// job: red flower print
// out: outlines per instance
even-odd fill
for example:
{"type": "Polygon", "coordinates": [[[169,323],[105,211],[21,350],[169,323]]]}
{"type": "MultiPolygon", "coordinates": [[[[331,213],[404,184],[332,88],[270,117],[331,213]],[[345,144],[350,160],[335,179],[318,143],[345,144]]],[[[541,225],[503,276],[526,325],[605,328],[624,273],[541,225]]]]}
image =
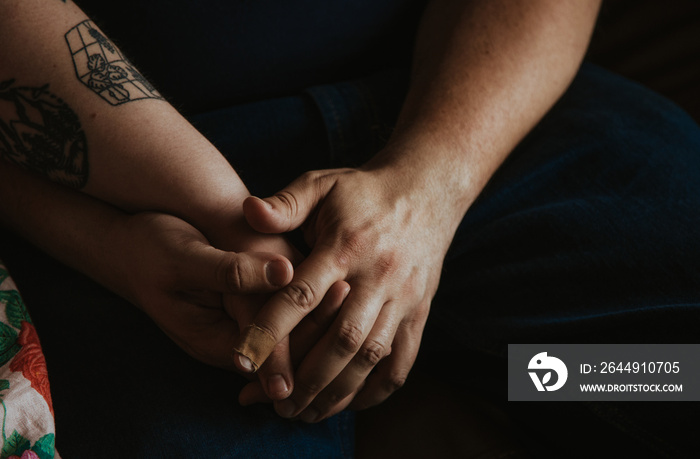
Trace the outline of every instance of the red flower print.
{"type": "Polygon", "coordinates": [[[33,325],[26,321],[22,321],[18,342],[22,347],[10,364],[10,371],[21,371],[23,376],[30,381],[31,387],[43,396],[48,405],[53,416],[53,409],[48,376],[45,358],[40,345],[38,336],[33,325]]]}
{"type": "Polygon", "coordinates": [[[38,455],[34,452],[30,450],[25,450],[21,457],[14,455],[8,457],[8,459],[40,459],[38,455]]]}

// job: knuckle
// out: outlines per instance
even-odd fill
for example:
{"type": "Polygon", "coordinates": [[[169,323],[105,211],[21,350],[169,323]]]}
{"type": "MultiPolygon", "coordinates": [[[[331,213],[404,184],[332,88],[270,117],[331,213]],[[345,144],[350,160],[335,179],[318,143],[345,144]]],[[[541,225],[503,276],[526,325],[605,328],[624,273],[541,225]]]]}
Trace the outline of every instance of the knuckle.
{"type": "Polygon", "coordinates": [[[421,324],[422,325],[427,319],[429,315],[431,306],[431,302],[432,301],[428,300],[421,303],[418,308],[417,317],[418,315],[417,320],[419,320],[421,324]]]}
{"type": "Polygon", "coordinates": [[[318,196],[324,194],[328,184],[328,179],[330,175],[328,171],[320,170],[314,170],[306,172],[300,176],[299,180],[301,184],[310,189],[318,196]]]}
{"type": "Polygon", "coordinates": [[[338,234],[344,250],[349,253],[359,255],[366,256],[368,250],[377,250],[381,241],[381,235],[378,234],[375,221],[361,218],[352,222],[348,225],[338,228],[338,234]]]}
{"type": "Polygon", "coordinates": [[[275,354],[274,349],[278,349],[280,344],[279,341],[283,338],[280,338],[283,334],[279,327],[275,324],[260,320],[256,320],[253,322],[256,328],[269,337],[272,337],[277,343],[275,348],[267,355],[266,359],[270,358],[275,359],[275,354]]]}
{"type": "Polygon", "coordinates": [[[317,404],[325,411],[327,411],[341,402],[347,397],[347,394],[344,394],[337,391],[328,391],[323,394],[323,400],[319,400],[317,404]]]}
{"type": "Polygon", "coordinates": [[[351,409],[357,411],[362,411],[368,409],[376,404],[378,404],[373,401],[361,400],[354,400],[351,409]]]}
{"type": "Polygon", "coordinates": [[[412,298],[417,303],[422,300],[422,299],[425,294],[425,284],[419,271],[417,267],[413,267],[404,286],[404,290],[405,294],[408,298],[412,298]]]}
{"type": "Polygon", "coordinates": [[[229,291],[236,292],[240,292],[244,290],[246,286],[245,268],[238,257],[225,257],[219,262],[219,266],[217,270],[217,275],[219,278],[220,284],[226,285],[229,291]]]}
{"type": "Polygon", "coordinates": [[[397,271],[399,266],[399,262],[397,256],[392,253],[385,253],[378,256],[375,267],[378,277],[383,278],[389,277],[397,271]]]}
{"type": "Polygon", "coordinates": [[[310,381],[304,378],[299,378],[295,381],[293,394],[297,395],[301,395],[304,397],[312,397],[321,392],[323,386],[319,382],[315,381],[310,381]]]}
{"type": "Polygon", "coordinates": [[[429,300],[424,300],[419,303],[414,310],[410,317],[407,318],[407,324],[411,330],[422,330],[429,316],[430,311],[431,301],[429,300]]]}
{"type": "Polygon", "coordinates": [[[383,388],[388,395],[398,390],[403,387],[407,379],[407,375],[403,373],[391,373],[383,382],[383,388]]]}
{"type": "Polygon", "coordinates": [[[344,322],[340,327],[336,335],[336,340],[334,348],[339,355],[343,357],[356,354],[360,348],[362,344],[364,334],[362,328],[355,324],[348,322],[344,322]]]}
{"type": "Polygon", "coordinates": [[[317,170],[311,170],[305,172],[299,177],[299,181],[306,184],[310,182],[313,182],[323,175],[323,171],[317,170]]]}
{"type": "Polygon", "coordinates": [[[297,216],[300,207],[298,200],[294,194],[285,190],[283,190],[275,194],[275,197],[284,204],[285,209],[287,209],[288,215],[290,217],[297,216]]]}
{"type": "Polygon", "coordinates": [[[361,411],[377,405],[383,402],[390,394],[381,393],[376,390],[370,390],[368,391],[363,391],[353,400],[352,404],[351,409],[361,411]]]}
{"type": "Polygon", "coordinates": [[[358,357],[361,363],[366,366],[373,367],[377,365],[382,359],[388,355],[388,347],[376,340],[367,340],[362,346],[358,353],[358,357]]]}
{"type": "Polygon", "coordinates": [[[343,252],[349,255],[357,255],[365,253],[368,247],[368,243],[367,239],[365,235],[358,231],[349,231],[341,236],[341,240],[343,245],[343,252]]]}
{"type": "Polygon", "coordinates": [[[316,295],[311,285],[307,282],[303,280],[296,280],[289,284],[283,291],[283,293],[292,304],[296,306],[304,312],[307,312],[315,306],[316,295]]]}

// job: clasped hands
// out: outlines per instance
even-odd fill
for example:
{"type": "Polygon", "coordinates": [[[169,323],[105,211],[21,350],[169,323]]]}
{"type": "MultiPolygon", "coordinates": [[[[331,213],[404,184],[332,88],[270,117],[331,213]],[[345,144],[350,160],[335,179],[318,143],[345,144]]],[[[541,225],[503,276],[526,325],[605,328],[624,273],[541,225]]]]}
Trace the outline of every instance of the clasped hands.
{"type": "MultiPolygon", "coordinates": [[[[418,181],[409,186],[394,173],[381,169],[340,169],[308,172],[271,198],[248,197],[243,204],[244,216],[252,228],[264,234],[281,234],[301,227],[312,253],[294,268],[280,254],[254,252],[230,253],[208,247],[208,256],[220,257],[212,263],[215,273],[200,268],[198,289],[184,293],[181,288],[175,308],[159,308],[157,298],[140,297],[137,301],[173,340],[193,356],[205,362],[229,369],[234,361],[237,371],[252,375],[255,369],[259,377],[243,389],[239,397],[242,404],[271,400],[279,416],[317,423],[347,407],[361,409],[380,403],[403,384],[415,360],[431,302],[438,285],[441,266],[452,236],[435,220],[448,205],[436,201],[434,194],[418,181]],[[229,292],[222,299],[205,291],[229,292]],[[231,349],[239,351],[232,360],[231,349]]],[[[193,229],[176,236],[201,250],[207,239],[193,229]]]]}

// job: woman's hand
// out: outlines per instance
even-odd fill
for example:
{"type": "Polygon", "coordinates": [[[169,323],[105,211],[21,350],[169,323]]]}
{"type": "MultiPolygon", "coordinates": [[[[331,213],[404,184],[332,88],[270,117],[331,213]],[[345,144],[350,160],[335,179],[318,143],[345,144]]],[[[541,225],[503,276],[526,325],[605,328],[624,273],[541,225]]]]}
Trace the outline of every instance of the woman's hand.
{"type": "MultiPolygon", "coordinates": [[[[449,198],[438,194],[439,187],[387,167],[370,169],[339,169],[307,173],[273,197],[264,200],[250,198],[244,202],[244,211],[252,227],[261,232],[280,233],[302,227],[313,252],[296,268],[293,280],[267,303],[253,321],[257,327],[247,329],[241,344],[268,336],[273,344],[290,333],[304,317],[315,309],[332,284],[345,279],[352,289],[332,325],[302,361],[295,374],[295,389],[289,398],[276,404],[277,413],[285,417],[299,416],[304,421],[315,422],[340,411],[354,398],[356,407],[367,407],[382,401],[403,384],[415,360],[432,298],[437,288],[442,262],[461,215],[453,210],[449,198]]],[[[259,354],[239,356],[239,370],[246,358],[258,363],[266,360],[268,349],[259,349],[259,354]]]]}
{"type": "MultiPolygon", "coordinates": [[[[123,227],[116,232],[119,236],[112,245],[118,263],[114,272],[116,281],[124,283],[114,287],[148,314],[168,336],[190,355],[205,363],[234,371],[233,348],[241,330],[247,326],[270,294],[287,284],[292,279],[292,267],[289,260],[276,252],[290,253],[290,247],[282,237],[254,234],[250,231],[241,230],[232,235],[230,244],[262,252],[226,252],[213,247],[198,230],[179,218],[160,213],[140,213],[126,218],[123,227]]],[[[245,404],[261,401],[281,400],[289,396],[293,387],[292,357],[298,362],[325,331],[340,307],[349,289],[346,283],[340,282],[333,286],[317,311],[300,324],[290,347],[287,336],[274,349],[271,356],[257,373],[257,378],[241,394],[241,402],[245,404]]]]}
{"type": "Polygon", "coordinates": [[[222,294],[248,295],[237,297],[241,301],[253,301],[250,295],[272,292],[287,284],[292,279],[292,265],[285,257],[271,253],[236,253],[219,250],[211,246],[200,232],[184,221],[170,215],[154,213],[140,213],[123,218],[111,234],[111,259],[116,261],[109,282],[112,288],[137,305],[152,318],[165,333],[190,355],[205,363],[227,369],[234,369],[232,350],[239,333],[239,326],[223,306],[222,294]]]}

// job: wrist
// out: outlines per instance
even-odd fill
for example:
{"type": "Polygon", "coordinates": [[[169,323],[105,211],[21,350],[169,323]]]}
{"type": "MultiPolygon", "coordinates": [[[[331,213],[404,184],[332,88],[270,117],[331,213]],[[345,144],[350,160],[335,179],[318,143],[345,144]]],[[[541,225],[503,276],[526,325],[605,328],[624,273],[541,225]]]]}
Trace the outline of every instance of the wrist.
{"type": "Polygon", "coordinates": [[[391,142],[363,167],[378,175],[387,183],[390,188],[408,197],[413,205],[424,206],[442,222],[452,222],[455,229],[468,209],[477,197],[487,180],[481,180],[477,170],[470,162],[468,156],[462,153],[459,148],[444,141],[434,139],[430,137],[393,137],[391,142]]]}

